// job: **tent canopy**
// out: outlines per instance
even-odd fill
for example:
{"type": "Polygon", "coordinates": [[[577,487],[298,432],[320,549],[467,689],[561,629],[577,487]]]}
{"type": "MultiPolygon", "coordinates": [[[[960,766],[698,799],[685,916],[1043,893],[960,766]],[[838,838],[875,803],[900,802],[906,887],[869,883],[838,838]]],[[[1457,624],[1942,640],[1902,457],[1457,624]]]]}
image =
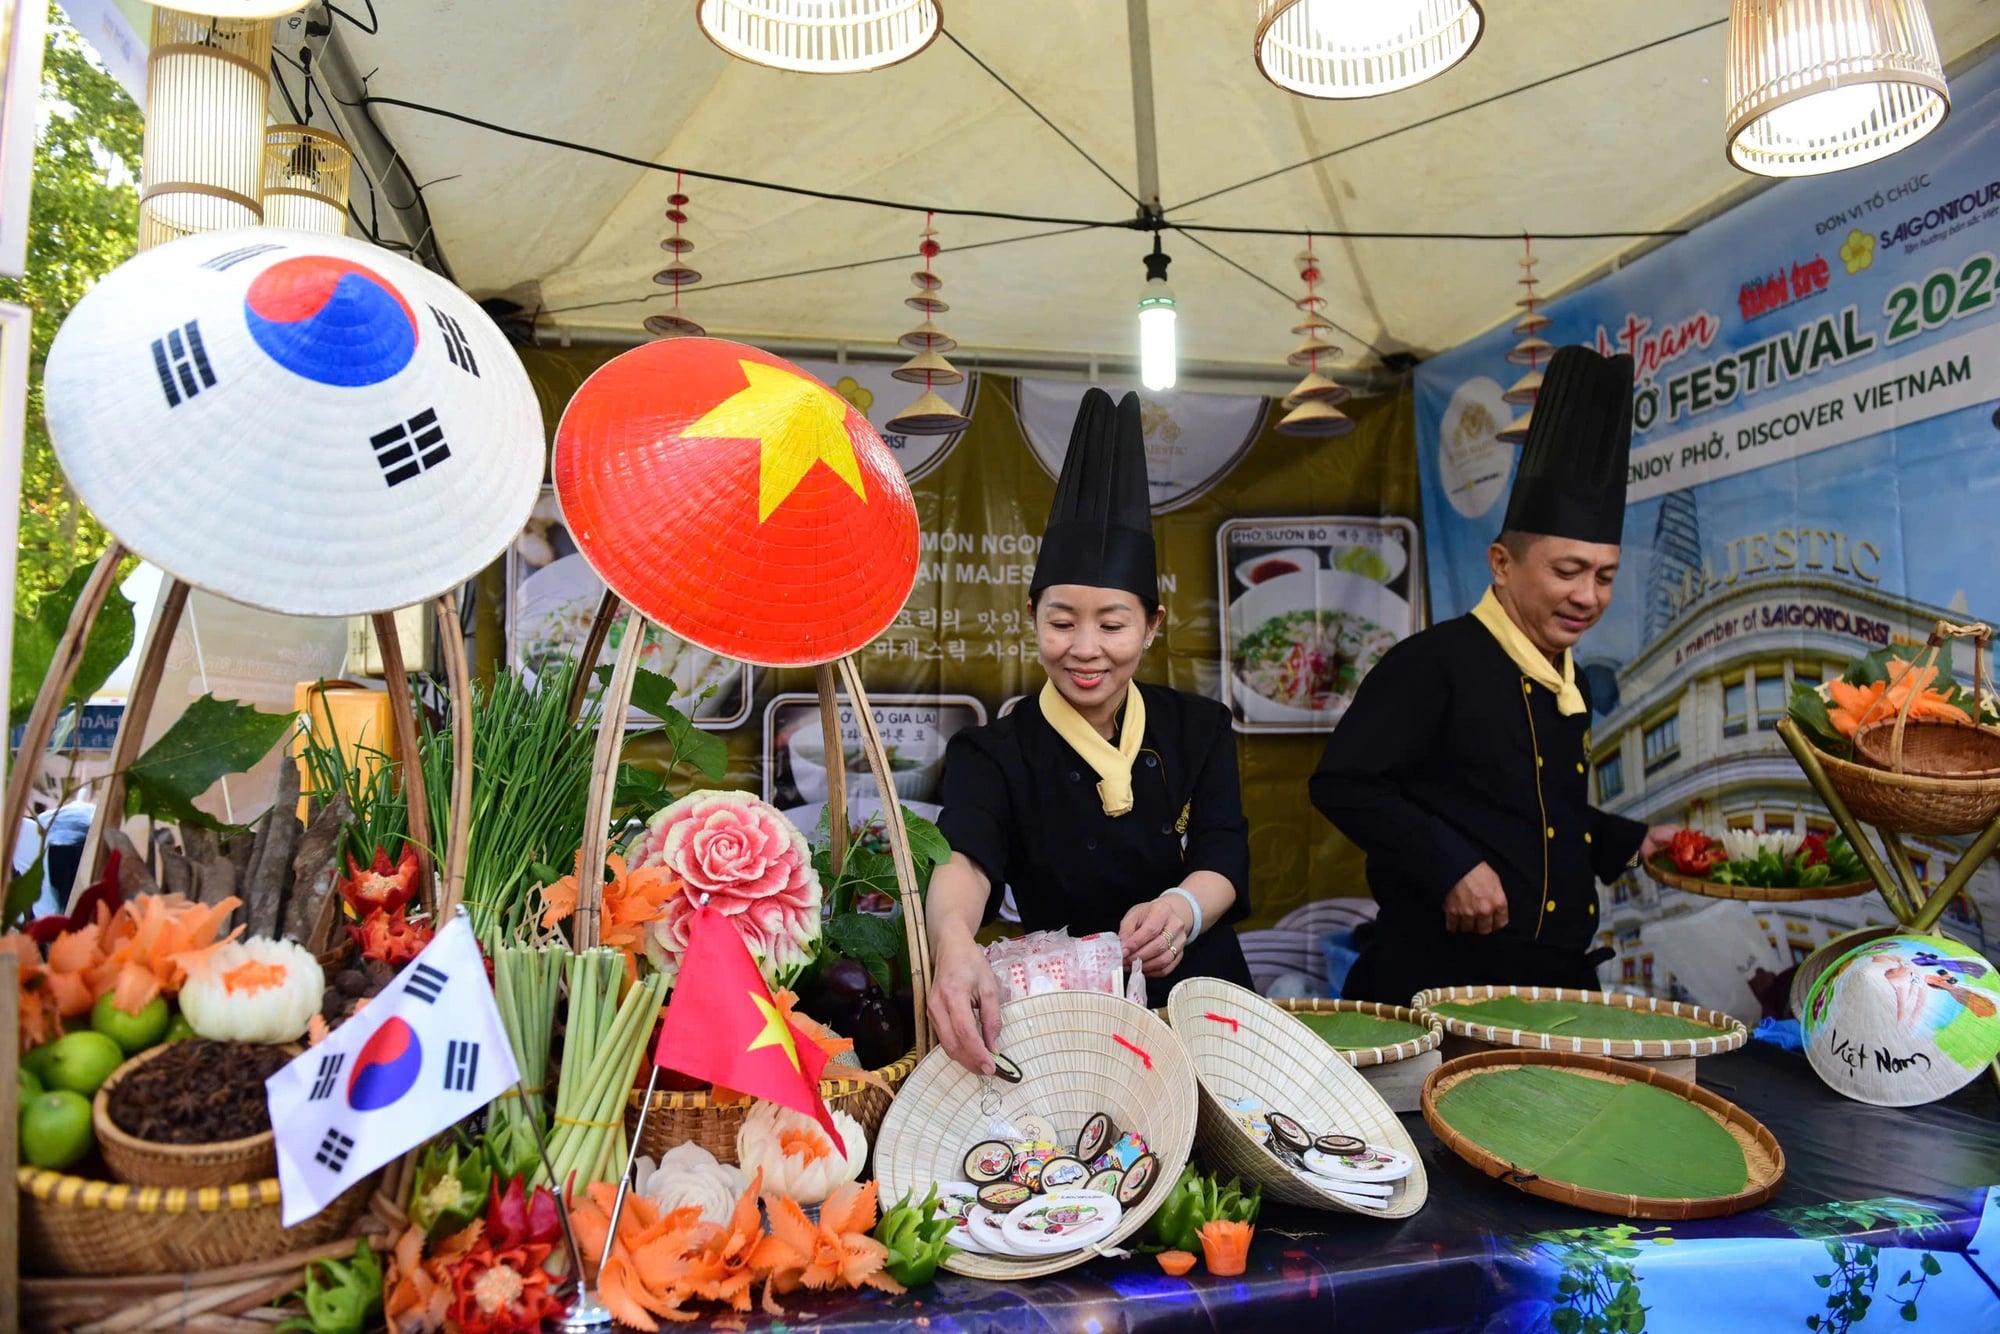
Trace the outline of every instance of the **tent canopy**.
{"type": "MultiPolygon", "coordinates": [[[[1168,223],[1286,228],[1285,236],[1165,233],[1187,371],[1282,384],[1304,232],[1650,233],[1685,225],[1757,188],[1722,153],[1726,0],[1520,0],[1486,4],[1486,34],[1460,66],[1415,89],[1360,102],[1318,102],[1278,90],[1254,66],[1249,0],[1150,0],[1160,191],[1168,223]]],[[[1139,211],[1127,6],[1107,0],[957,0],[945,6],[947,32],[919,57],[879,73],[821,78],[770,71],[730,58],[700,35],[691,4],[603,0],[579,7],[510,0],[383,6],[374,35],[336,18],[331,38],[378,98],[399,99],[657,164],[927,206],[1126,223],[1139,211]]],[[[674,174],[525,139],[380,101],[368,108],[423,190],[432,236],[458,282],[479,297],[505,294],[539,315],[541,333],[630,340],[673,296],[650,278],[671,259],[660,247],[674,174]]],[[[712,332],[770,343],[884,354],[917,318],[904,304],[924,214],[688,178],[690,262],[706,279],[681,295],[682,310],[712,332]]],[[[980,364],[1028,366],[1092,358],[1129,366],[1148,235],[1120,227],[1068,231],[1058,224],[939,216],[945,327],[980,364]]],[[[1521,241],[1321,237],[1324,291],[1346,369],[1447,348],[1513,314],[1521,241]]],[[[1535,241],[1548,293],[1657,240],[1609,236],[1535,241]]],[[[1931,0],[1929,10],[1945,60],[1960,63],[2000,32],[2000,12],[1976,0],[1931,0]]],[[[410,196],[401,176],[377,186],[386,199],[410,196]]],[[[367,189],[357,180],[357,209],[371,217],[367,189]]],[[[295,99],[303,80],[281,69],[295,99]]],[[[296,55],[296,27],[278,45],[296,55]]]]}

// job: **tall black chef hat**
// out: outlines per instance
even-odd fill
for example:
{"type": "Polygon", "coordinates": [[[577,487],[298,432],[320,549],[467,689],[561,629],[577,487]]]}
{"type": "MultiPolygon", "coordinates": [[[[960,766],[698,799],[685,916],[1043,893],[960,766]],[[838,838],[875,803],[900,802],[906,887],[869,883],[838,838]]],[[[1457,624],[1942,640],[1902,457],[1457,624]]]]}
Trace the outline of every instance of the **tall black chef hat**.
{"type": "Polygon", "coordinates": [[[1556,349],[1534,405],[1504,523],[1503,530],[1614,545],[1621,543],[1632,423],[1633,359],[1626,353],[1607,358],[1586,347],[1571,345],[1556,349]]]}
{"type": "Polygon", "coordinates": [[[1129,392],[1116,406],[1105,391],[1093,387],[1085,393],[1073,426],[1030,589],[1031,598],[1053,585],[1070,584],[1130,591],[1150,605],[1158,604],[1158,585],[1139,397],[1129,392]]]}

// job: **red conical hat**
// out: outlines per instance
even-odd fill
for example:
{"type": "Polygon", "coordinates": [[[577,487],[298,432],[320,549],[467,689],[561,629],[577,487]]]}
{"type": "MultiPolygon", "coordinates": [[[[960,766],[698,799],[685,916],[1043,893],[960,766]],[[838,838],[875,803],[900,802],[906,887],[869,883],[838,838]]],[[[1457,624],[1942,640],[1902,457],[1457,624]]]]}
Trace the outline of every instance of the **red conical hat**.
{"type": "Polygon", "coordinates": [[[564,413],[553,450],[554,481],[565,522],[581,553],[618,597],[683,639],[726,656],[766,667],[828,662],[863,647],[892,623],[913,588],[918,558],[918,527],[912,493],[890,450],[862,414],[819,381],[774,355],[724,339],[684,338],[639,346],[603,366],[580,387],[564,413]]]}

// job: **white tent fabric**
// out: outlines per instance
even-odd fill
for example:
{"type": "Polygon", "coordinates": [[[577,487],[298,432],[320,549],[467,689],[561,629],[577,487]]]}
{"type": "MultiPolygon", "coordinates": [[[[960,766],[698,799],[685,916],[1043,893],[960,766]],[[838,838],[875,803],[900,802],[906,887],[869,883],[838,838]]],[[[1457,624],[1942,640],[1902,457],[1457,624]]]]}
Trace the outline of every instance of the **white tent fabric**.
{"type": "MultiPolygon", "coordinates": [[[[1133,217],[1136,204],[967,56],[976,53],[1130,190],[1137,184],[1125,5],[1112,0],[950,0],[944,38],[906,64],[869,75],[818,77],[771,72],[730,58],[700,35],[691,4],[612,0],[566,5],[507,0],[444,0],[428,5],[381,5],[378,34],[335,25],[370,91],[658,163],[927,205],[1113,220],[1133,217]]],[[[1700,216],[1754,185],[1725,162],[1722,140],[1726,0],[1489,0],[1485,37],[1462,65],[1417,89],[1360,102],[1318,102],[1279,91],[1254,68],[1250,0],[1151,0],[1161,199],[1171,222],[1384,231],[1578,232],[1663,230],[1700,216]],[[1239,189],[1226,188],[1323,153],[1335,156],[1239,189]],[[1546,78],[1551,82],[1456,114],[1446,114],[1546,78]],[[1578,73],[1562,73],[1650,43],[1658,45],[1578,73]]],[[[512,138],[423,112],[377,104],[372,111],[424,189],[436,236],[459,282],[477,295],[518,292],[543,309],[542,330],[629,338],[672,297],[653,282],[673,175],[512,138]]],[[[923,216],[689,179],[689,261],[707,280],[682,295],[683,310],[715,334],[880,352],[915,321],[903,304],[923,216]],[[888,262],[772,281],[749,281],[877,258],[888,262]]],[[[988,364],[1050,356],[1131,358],[1145,235],[1104,229],[954,253],[952,249],[1051,229],[1023,222],[940,217],[946,329],[988,364]]],[[[1519,241],[1326,239],[1323,289],[1347,367],[1374,362],[1378,351],[1445,349],[1513,313],[1519,241]]],[[[1169,231],[1183,361],[1280,383],[1295,315],[1286,297],[1169,231]]],[[[1295,289],[1300,235],[1200,238],[1284,293],[1295,289]]],[[[1929,0],[1944,57],[1959,61],[2000,33],[2000,12],[1978,0],[1929,0]]],[[[1613,239],[1536,241],[1547,291],[1592,274],[1641,242],[1613,239]]]]}

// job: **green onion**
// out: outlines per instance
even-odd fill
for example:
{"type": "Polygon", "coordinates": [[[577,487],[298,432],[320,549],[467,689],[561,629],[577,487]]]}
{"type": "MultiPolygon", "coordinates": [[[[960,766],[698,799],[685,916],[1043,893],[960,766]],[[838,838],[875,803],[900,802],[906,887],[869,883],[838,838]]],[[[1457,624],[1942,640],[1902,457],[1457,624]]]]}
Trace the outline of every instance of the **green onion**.
{"type": "Polygon", "coordinates": [[[369,865],[377,849],[387,852],[392,862],[400,856],[408,831],[408,806],[402,790],[399,767],[382,749],[357,743],[353,757],[344,750],[330,710],[316,704],[312,716],[314,724],[326,728],[324,738],[315,731],[302,732],[301,754],[307,770],[305,795],[318,805],[328,804],[344,793],[353,818],[343,833],[342,847],[361,865],[369,865]]]}
{"type": "Polygon", "coordinates": [[[659,974],[650,974],[620,993],[625,983],[625,957],[616,949],[596,948],[569,956],[569,1004],[560,1083],[549,1152],[553,1183],[559,1189],[571,1183],[580,1188],[596,1181],[615,1181],[623,1165],[624,1111],[668,988],[659,974]]]}

